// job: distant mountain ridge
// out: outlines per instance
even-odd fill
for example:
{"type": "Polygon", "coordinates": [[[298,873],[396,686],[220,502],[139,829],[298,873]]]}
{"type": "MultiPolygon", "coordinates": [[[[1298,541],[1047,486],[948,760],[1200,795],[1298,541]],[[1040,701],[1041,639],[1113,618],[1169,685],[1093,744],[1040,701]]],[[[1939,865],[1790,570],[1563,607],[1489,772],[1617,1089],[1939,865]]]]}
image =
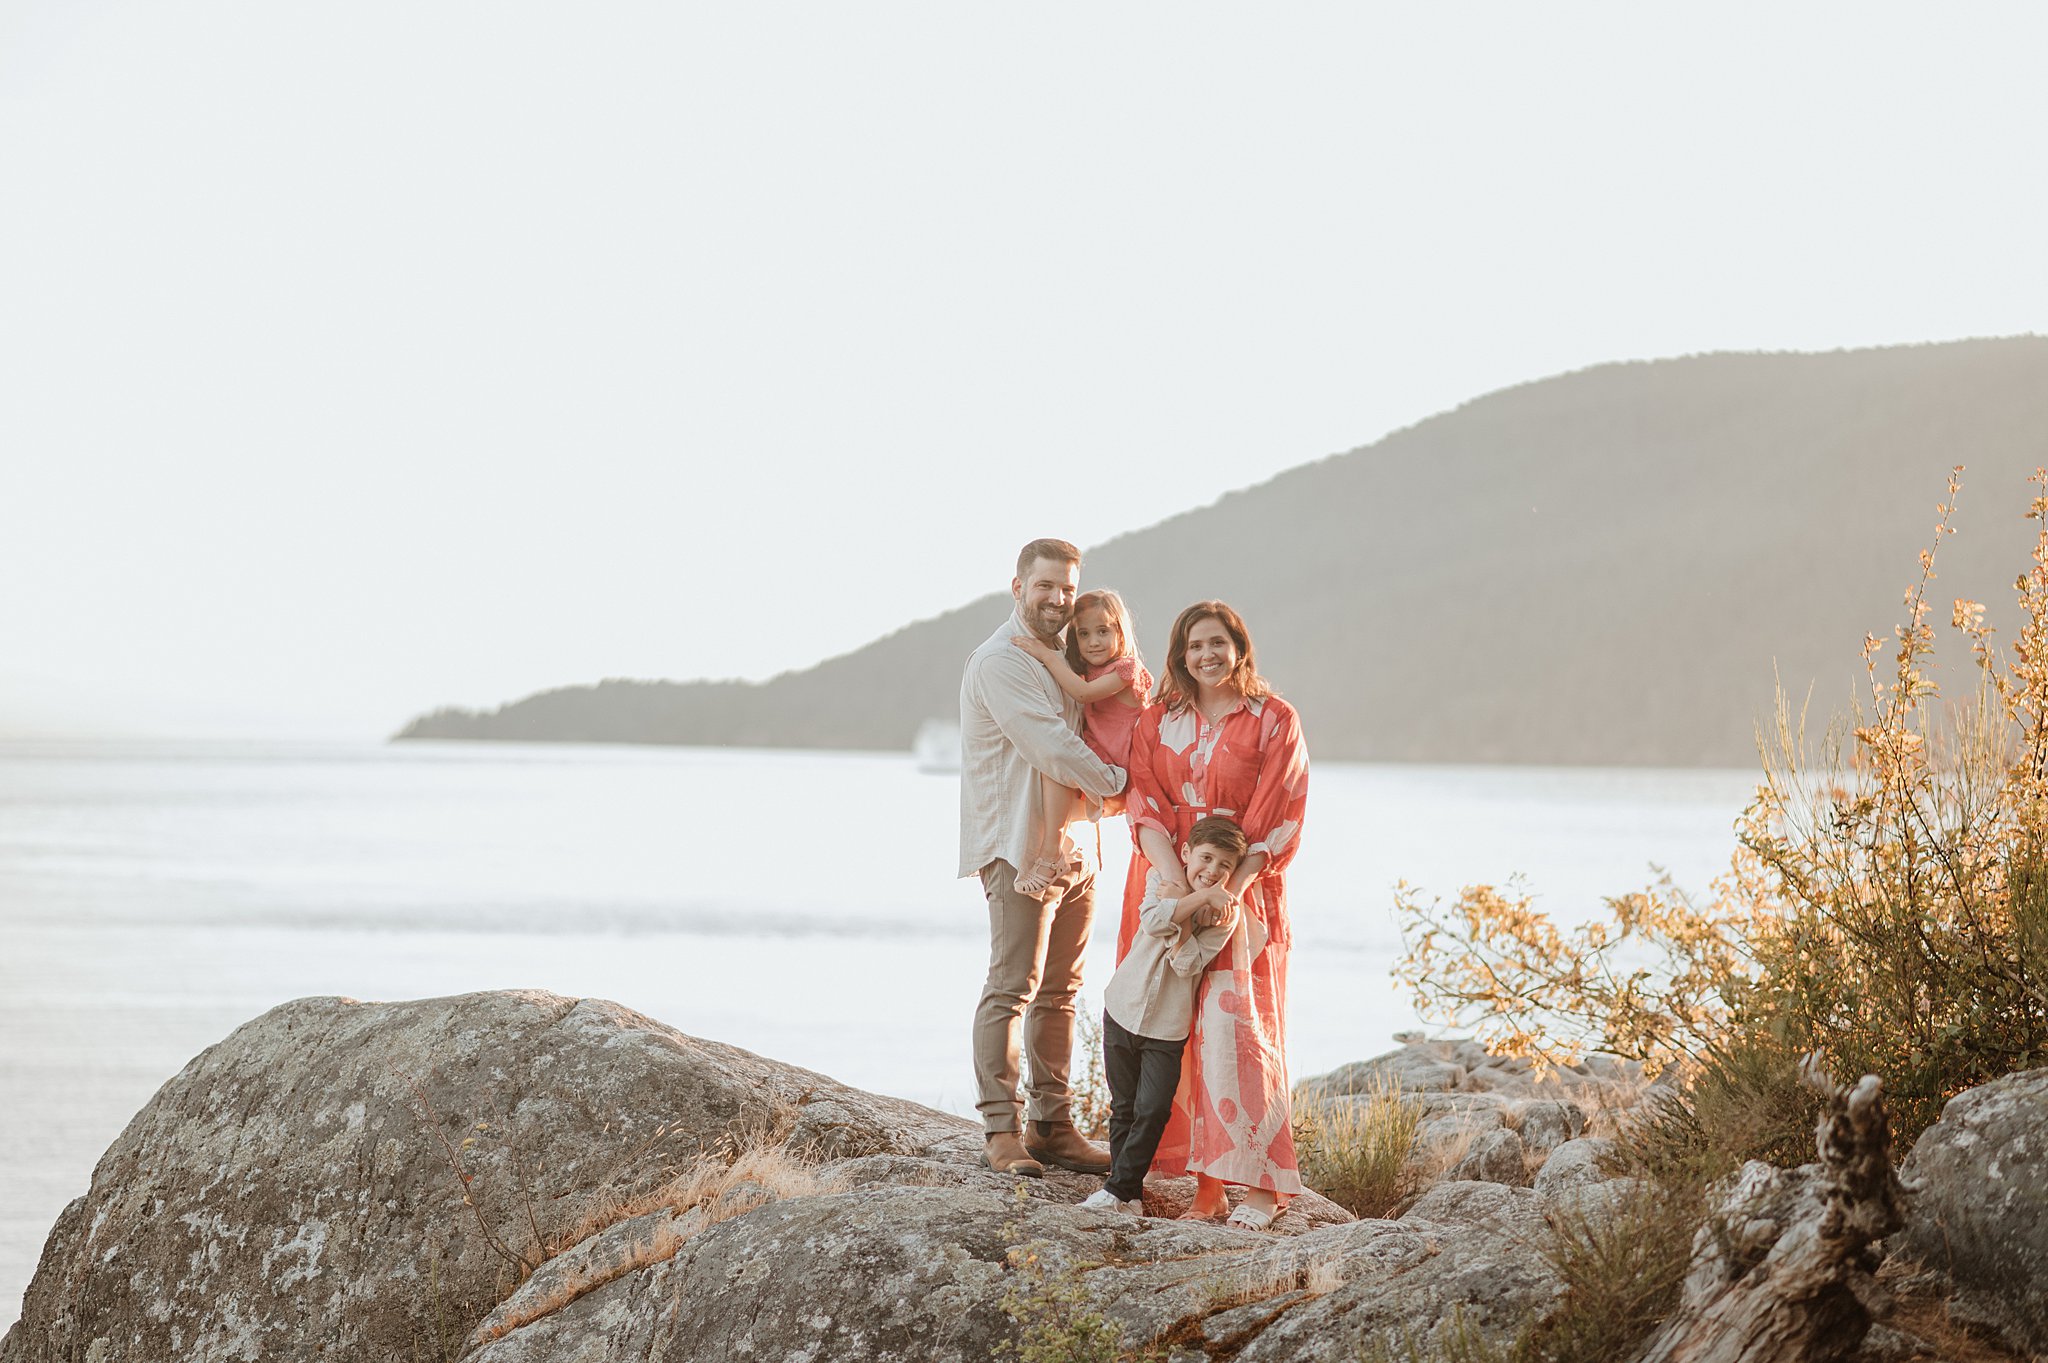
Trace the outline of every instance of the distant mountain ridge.
{"type": "MultiPolygon", "coordinates": [[[[1187,602],[1215,596],[1236,605],[1253,629],[1264,674],[1300,709],[1315,755],[1381,761],[1750,766],[1755,722],[1771,712],[1775,673],[1797,700],[1812,686],[1816,716],[1845,706],[1863,676],[1857,650],[1867,630],[1889,637],[1952,464],[1966,464],[1958,535],[1942,544],[1935,616],[1957,595],[1987,602],[1994,625],[2009,619],[2013,580],[2029,563],[2028,472],[2048,460],[2048,337],[2027,337],[1821,353],[1725,354],[1606,365],[1497,391],[1353,451],[1312,463],[1087,551],[1082,586],[1115,586],[1132,606],[1155,672],[1172,618],[1187,602]]],[[[488,712],[441,710],[415,719],[396,737],[906,749],[922,720],[955,714],[958,663],[1009,611],[1001,590],[815,666],[758,683],[612,681],[548,690],[488,712]]],[[[1004,586],[1015,545],[990,545],[991,577],[1004,586]]]]}

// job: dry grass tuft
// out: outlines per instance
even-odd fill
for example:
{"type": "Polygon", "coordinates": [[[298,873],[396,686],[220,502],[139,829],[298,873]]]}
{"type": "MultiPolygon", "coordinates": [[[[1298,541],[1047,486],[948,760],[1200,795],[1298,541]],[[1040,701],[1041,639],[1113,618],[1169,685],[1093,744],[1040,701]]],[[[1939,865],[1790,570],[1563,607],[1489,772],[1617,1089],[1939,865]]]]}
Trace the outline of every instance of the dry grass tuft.
{"type": "Polygon", "coordinates": [[[1363,1098],[1303,1100],[1294,1109],[1294,1137],[1304,1183],[1358,1217],[1373,1218],[1387,1215],[1417,1188],[1418,1177],[1411,1155],[1421,1118],[1421,1107],[1403,1097],[1397,1082],[1383,1075],[1363,1098]]]}
{"type": "Polygon", "coordinates": [[[1420,1192],[1440,1181],[1469,1154],[1482,1132],[1471,1124],[1464,1124],[1451,1134],[1434,1137],[1426,1141],[1416,1160],[1412,1162],[1413,1191],[1420,1192]]]}
{"type": "Polygon", "coordinates": [[[1518,1355],[1545,1363],[1598,1363],[1630,1357],[1675,1307],[1690,1262],[1693,1242],[1705,1215],[1703,1189],[1639,1182],[1629,1185],[1620,1202],[1598,1212],[1561,1214],[1552,1217],[1551,1238],[1541,1252],[1567,1286],[1562,1306],[1531,1329],[1518,1355]]]}
{"type": "Polygon", "coordinates": [[[703,1216],[700,1230],[775,1201],[821,1195],[844,1190],[834,1180],[820,1177],[817,1164],[802,1155],[774,1145],[745,1145],[726,1155],[704,1155],[657,1188],[632,1196],[604,1195],[558,1240],[561,1247],[577,1244],[613,1225],[665,1208],[678,1212],[701,1209],[703,1216]]]}
{"type": "Polygon", "coordinates": [[[1346,1280],[1340,1265],[1316,1254],[1302,1252],[1291,1246],[1276,1246],[1269,1251],[1244,1258],[1225,1271],[1214,1276],[1207,1285],[1207,1306],[1213,1313],[1298,1292],[1321,1296],[1339,1288],[1346,1280]]]}
{"type": "Polygon", "coordinates": [[[1111,1098],[1103,1062],[1104,1040],[1099,1011],[1083,995],[1077,998],[1075,1029],[1075,1070],[1070,1079],[1070,1120],[1079,1134],[1091,1140],[1106,1141],[1111,1110],[1111,1098]]]}
{"type": "Polygon", "coordinates": [[[1702,1213],[1698,1196],[1674,1196],[1672,1187],[1642,1183],[1620,1202],[1593,1213],[1557,1215],[1538,1249],[1565,1286],[1556,1306],[1545,1316],[1524,1325],[1511,1336],[1496,1336],[1478,1329],[1458,1311],[1421,1337],[1406,1332],[1368,1341],[1359,1356],[1370,1363],[1605,1363],[1635,1357],[1648,1337],[1676,1305],[1702,1213]]]}
{"type": "Polygon", "coordinates": [[[1896,1257],[1880,1268],[1877,1279],[1893,1293],[1891,1309],[1881,1318],[1883,1324],[1926,1342],[1934,1351],[1931,1357],[1947,1363],[2023,1363],[2024,1356],[1985,1337],[1981,1329],[1974,1331],[1950,1318],[1950,1305],[1939,1279],[1926,1275],[1919,1264],[1896,1257]]]}
{"type": "Polygon", "coordinates": [[[1611,1083],[1574,1092],[1568,1100],[1577,1103],[1586,1114],[1585,1136],[1625,1140],[1643,1110],[1642,1105],[1652,1092],[1653,1081],[1647,1077],[1627,1080],[1617,1079],[1611,1083]]]}

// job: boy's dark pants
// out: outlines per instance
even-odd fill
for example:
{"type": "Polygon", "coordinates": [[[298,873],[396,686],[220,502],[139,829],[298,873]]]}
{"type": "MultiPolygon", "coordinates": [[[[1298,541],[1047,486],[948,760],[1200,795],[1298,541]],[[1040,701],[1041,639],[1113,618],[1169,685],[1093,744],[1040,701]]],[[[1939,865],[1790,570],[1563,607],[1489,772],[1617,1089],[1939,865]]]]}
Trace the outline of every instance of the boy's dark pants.
{"type": "Polygon", "coordinates": [[[1111,1096],[1109,1133],[1112,1167],[1104,1187],[1120,1200],[1140,1198],[1144,1179],[1162,1137],[1180,1079],[1185,1039],[1163,1040],[1130,1034],[1105,1011],[1103,1018],[1104,1065],[1111,1096]]]}

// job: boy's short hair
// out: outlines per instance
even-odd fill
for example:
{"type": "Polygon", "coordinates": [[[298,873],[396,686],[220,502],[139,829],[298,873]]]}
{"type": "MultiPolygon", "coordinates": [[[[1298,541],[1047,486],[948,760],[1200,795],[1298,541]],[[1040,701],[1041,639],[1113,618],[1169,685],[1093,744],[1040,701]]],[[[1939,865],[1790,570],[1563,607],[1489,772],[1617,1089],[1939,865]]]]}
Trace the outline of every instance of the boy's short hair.
{"type": "Polygon", "coordinates": [[[1219,815],[1211,815],[1198,820],[1191,828],[1187,841],[1188,849],[1204,845],[1212,846],[1230,855],[1234,861],[1242,861],[1249,849],[1248,838],[1242,829],[1230,818],[1219,815]]]}

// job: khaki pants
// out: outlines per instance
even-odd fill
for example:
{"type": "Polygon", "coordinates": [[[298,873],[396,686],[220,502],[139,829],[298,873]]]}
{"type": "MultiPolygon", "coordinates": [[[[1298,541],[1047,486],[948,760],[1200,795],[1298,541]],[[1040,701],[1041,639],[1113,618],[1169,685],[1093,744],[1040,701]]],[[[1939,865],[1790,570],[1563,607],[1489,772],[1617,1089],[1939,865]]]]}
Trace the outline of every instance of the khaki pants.
{"type": "Polygon", "coordinates": [[[973,1041],[978,1110],[987,1133],[1020,1131],[1019,1037],[1028,1062],[1029,1080],[1024,1113],[1030,1120],[1069,1121],[1069,1079],[1075,1008],[1094,911],[1094,870],[1077,860],[1052,886],[1042,901],[1015,892],[1015,868],[1000,859],[981,869],[981,879],[990,911],[990,971],[974,1018],[973,1041]]]}

